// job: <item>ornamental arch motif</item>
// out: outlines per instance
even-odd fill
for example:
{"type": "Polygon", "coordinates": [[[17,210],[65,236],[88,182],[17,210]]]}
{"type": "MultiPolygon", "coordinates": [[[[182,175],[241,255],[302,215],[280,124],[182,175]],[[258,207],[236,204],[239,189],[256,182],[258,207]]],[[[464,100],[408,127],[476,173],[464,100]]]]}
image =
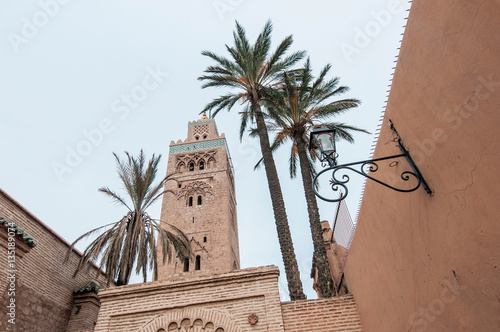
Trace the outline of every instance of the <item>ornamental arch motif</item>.
{"type": "Polygon", "coordinates": [[[143,326],[138,332],[248,332],[248,330],[244,329],[235,322],[228,312],[224,312],[212,309],[192,308],[186,308],[182,309],[176,309],[157,316],[143,326]]]}
{"type": "Polygon", "coordinates": [[[216,160],[214,157],[211,157],[208,159],[207,166],[210,170],[211,169],[216,168],[217,165],[216,160]]]}
{"type": "Polygon", "coordinates": [[[194,197],[194,201],[199,195],[204,196],[208,195],[213,196],[213,190],[211,185],[203,181],[195,181],[190,183],[189,183],[180,189],[177,193],[178,199],[182,198],[186,199],[186,204],[187,204],[189,197],[194,197]]]}
{"type": "Polygon", "coordinates": [[[175,165],[176,172],[181,172],[179,173],[185,172],[190,170],[191,163],[194,166],[192,170],[200,170],[200,163],[203,162],[203,169],[210,169],[216,167],[216,151],[207,151],[205,152],[195,153],[179,155],[176,160],[176,167],[175,165]]]}
{"type": "Polygon", "coordinates": [[[183,162],[179,162],[176,167],[176,172],[185,172],[186,170],[186,164],[183,162]]]}
{"type": "Polygon", "coordinates": [[[198,160],[197,169],[200,170],[204,170],[206,165],[206,163],[204,159],[202,158],[200,158],[199,162],[198,160]]]}

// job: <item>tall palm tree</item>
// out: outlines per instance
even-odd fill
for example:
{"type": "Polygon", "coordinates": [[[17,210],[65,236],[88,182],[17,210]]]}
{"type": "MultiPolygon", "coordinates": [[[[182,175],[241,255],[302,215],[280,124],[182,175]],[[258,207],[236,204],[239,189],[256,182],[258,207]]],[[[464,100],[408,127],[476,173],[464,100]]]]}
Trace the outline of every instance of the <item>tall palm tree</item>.
{"type": "Polygon", "coordinates": [[[190,255],[190,246],[187,237],[177,228],[170,224],[158,221],[150,217],[146,210],[164,194],[163,188],[168,176],[155,185],[154,181],[156,176],[161,155],[157,157],[153,154],[148,162],[142,150],[138,157],[131,156],[128,152],[125,152],[127,158],[124,162],[114,153],[118,170],[118,174],[124,186],[130,201],[129,203],[119,195],[107,187],[100,187],[99,191],[109,196],[114,202],[127,208],[128,212],[117,221],[97,228],[85,233],[74,241],[69,249],[68,254],[77,242],[97,232],[103,231],[84,251],[76,270],[75,275],[90,261],[97,261],[100,256],[100,265],[108,274],[108,285],[112,279],[117,279],[117,286],[128,284],[134,264],[136,265],[136,274],[142,273],[145,283],[148,269],[153,269],[153,279],[157,281],[158,273],[157,245],[161,245],[164,263],[171,260],[173,252],[182,260],[190,255]]]}
{"type": "Polygon", "coordinates": [[[258,36],[254,45],[250,45],[243,27],[236,21],[236,30],[233,34],[234,38],[234,47],[225,46],[232,59],[225,58],[209,51],[205,51],[201,53],[215,61],[216,65],[208,67],[199,79],[206,82],[201,87],[225,87],[235,90],[214,100],[205,107],[204,111],[213,111],[213,117],[222,109],[230,110],[239,101],[246,104],[247,111],[242,123],[250,120],[256,123],[271,198],[279,241],[291,300],[305,299],[295,254],[279,180],[270,146],[268,133],[260,103],[263,97],[263,89],[275,83],[284,70],[291,68],[296,62],[303,58],[305,51],[296,52],[286,57],[284,55],[293,42],[292,35],[285,38],[279,45],[273,54],[269,55],[271,41],[272,23],[268,21],[258,36]]]}
{"type": "Polygon", "coordinates": [[[339,77],[328,80],[324,79],[332,66],[326,65],[316,80],[313,76],[309,59],[307,59],[303,69],[292,72],[284,73],[282,81],[278,88],[266,91],[265,105],[267,109],[266,117],[268,129],[277,133],[272,148],[273,150],[290,139],[292,143],[290,162],[290,174],[293,179],[296,175],[298,157],[308,212],[314,247],[314,256],[318,271],[319,289],[322,297],[330,297],[336,295],[336,290],[327,258],[317,201],[313,189],[312,178],[315,172],[313,163],[309,154],[309,142],[308,137],[312,128],[319,125],[335,128],[340,137],[353,143],[351,132],[356,131],[366,132],[367,131],[340,123],[331,122],[330,119],[346,111],[359,105],[360,101],[356,99],[330,100],[333,98],[349,90],[346,86],[338,86],[339,77]]]}

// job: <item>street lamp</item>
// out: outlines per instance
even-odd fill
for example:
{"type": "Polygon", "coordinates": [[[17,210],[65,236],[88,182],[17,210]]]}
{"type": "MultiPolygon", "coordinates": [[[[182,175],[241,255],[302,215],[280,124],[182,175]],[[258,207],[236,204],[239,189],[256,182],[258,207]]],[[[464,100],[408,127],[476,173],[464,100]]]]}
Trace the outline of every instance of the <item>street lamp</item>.
{"type": "Polygon", "coordinates": [[[325,127],[313,129],[310,136],[311,148],[316,154],[318,158],[322,163],[327,162],[330,166],[334,166],[337,164],[336,159],[338,155],[336,151],[336,146],[335,142],[336,134],[334,128],[333,130],[325,127]]]}
{"type": "MultiPolygon", "coordinates": [[[[324,127],[312,129],[310,136],[310,145],[312,152],[316,154],[323,165],[328,167],[319,172],[315,177],[313,181],[313,192],[321,199],[330,202],[337,202],[343,200],[348,194],[348,189],[346,185],[350,179],[348,175],[344,173],[340,178],[337,173],[341,170],[351,171],[367,178],[393,190],[400,192],[411,192],[417,190],[421,185],[429,195],[432,193],[417,167],[413,161],[409,153],[404,147],[398,134],[391,120],[389,120],[391,128],[395,137],[393,141],[397,142],[397,146],[400,150],[401,154],[385,157],[349,163],[341,165],[337,165],[337,159],[338,155],[335,142],[338,136],[335,129],[331,129],[324,127]],[[399,158],[405,158],[410,166],[412,171],[403,171],[400,176],[402,181],[408,182],[412,177],[418,181],[415,186],[407,189],[395,187],[369,175],[378,171],[379,167],[377,162],[385,160],[396,159],[399,158]],[[323,173],[332,171],[330,182],[331,188],[334,191],[341,189],[340,197],[333,199],[326,198],[319,194],[317,190],[317,180],[323,173]],[[360,166],[356,169],[352,166],[360,166]]],[[[396,161],[389,165],[397,165],[396,161]]]]}

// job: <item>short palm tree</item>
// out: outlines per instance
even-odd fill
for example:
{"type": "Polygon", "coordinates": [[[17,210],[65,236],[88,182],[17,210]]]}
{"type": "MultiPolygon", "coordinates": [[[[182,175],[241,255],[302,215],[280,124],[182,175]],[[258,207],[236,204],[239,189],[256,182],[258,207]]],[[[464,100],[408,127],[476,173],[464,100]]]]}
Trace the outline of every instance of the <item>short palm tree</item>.
{"type": "Polygon", "coordinates": [[[327,65],[321,72],[317,80],[313,77],[309,59],[307,59],[303,69],[292,72],[284,73],[282,82],[277,89],[266,91],[265,103],[267,110],[268,129],[277,133],[273,145],[273,150],[290,139],[292,143],[290,162],[290,174],[293,179],[296,175],[298,157],[307,206],[314,247],[314,256],[318,269],[319,290],[323,297],[330,297],[336,295],[336,288],[333,281],[327,257],[316,197],[313,191],[312,177],[315,172],[309,153],[309,141],[308,137],[312,128],[318,125],[335,128],[340,137],[353,143],[352,131],[366,131],[341,123],[331,122],[330,119],[346,111],[359,105],[360,101],[356,99],[330,100],[347,91],[348,87],[338,86],[339,78],[328,80],[324,79],[332,66],[327,65]]]}
{"type": "Polygon", "coordinates": [[[164,194],[163,188],[168,176],[155,185],[154,181],[156,176],[161,155],[156,158],[154,154],[148,162],[142,150],[138,157],[131,156],[128,152],[125,152],[127,158],[124,162],[115,154],[119,177],[122,181],[130,201],[130,203],[107,187],[100,187],[99,191],[111,197],[114,202],[127,208],[128,212],[116,222],[96,228],[82,235],[73,242],[70,249],[79,241],[98,232],[103,231],[97,238],[93,240],[85,250],[75,272],[75,276],[89,261],[96,261],[100,258],[100,267],[105,270],[108,275],[108,286],[112,278],[117,280],[117,285],[128,285],[134,264],[138,275],[141,272],[146,283],[148,270],[152,269],[154,281],[158,276],[158,256],[157,245],[162,247],[163,263],[171,260],[173,252],[182,260],[190,255],[190,248],[188,239],[179,229],[172,225],[158,221],[150,217],[146,210],[164,194]]]}
{"type": "Polygon", "coordinates": [[[303,58],[305,52],[296,52],[286,57],[284,55],[293,42],[292,36],[285,38],[279,45],[273,54],[269,55],[271,40],[272,24],[268,20],[253,46],[249,44],[244,28],[237,21],[234,36],[234,47],[225,46],[232,59],[225,58],[206,50],[201,53],[215,61],[216,65],[208,67],[199,79],[205,82],[202,87],[223,87],[235,90],[216,99],[207,105],[203,111],[213,111],[213,117],[222,109],[230,110],[239,101],[245,104],[247,109],[246,116],[241,120],[246,123],[249,119],[256,123],[274,214],[279,241],[291,300],[305,299],[291,236],[286,212],[278,176],[269,142],[269,138],[260,104],[263,97],[263,89],[272,85],[280,77],[284,70],[291,68],[296,62],[303,58]]]}

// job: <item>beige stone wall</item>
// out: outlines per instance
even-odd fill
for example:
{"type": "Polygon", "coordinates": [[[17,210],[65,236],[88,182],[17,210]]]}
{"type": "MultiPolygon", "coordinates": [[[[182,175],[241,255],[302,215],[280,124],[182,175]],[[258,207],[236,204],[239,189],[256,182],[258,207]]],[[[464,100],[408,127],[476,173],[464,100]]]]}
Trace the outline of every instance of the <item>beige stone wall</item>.
{"type": "MultiPolygon", "coordinates": [[[[498,203],[500,180],[496,173],[500,160],[500,62],[500,5],[498,1],[415,0],[412,5],[391,89],[384,121],[375,152],[375,158],[396,153],[395,143],[387,143],[391,136],[388,120],[392,120],[411,154],[434,193],[431,197],[422,189],[412,193],[397,193],[372,182],[367,182],[354,238],[346,265],[348,284],[356,299],[364,329],[368,331],[500,331],[500,265],[500,229],[498,203]]],[[[379,171],[386,180],[397,179],[403,166],[401,161],[397,166],[379,171]]]]}
{"type": "MultiPolygon", "coordinates": [[[[0,313],[0,331],[29,331],[52,332],[65,331],[73,306],[73,292],[87,285],[93,280],[102,285],[104,284],[104,275],[100,274],[96,280],[96,268],[92,266],[89,271],[83,272],[72,278],[75,268],[80,257],[80,253],[73,251],[67,264],[63,264],[64,257],[68,248],[69,244],[4,192],[0,189],[0,218],[13,221],[27,232],[34,240],[37,245],[21,257],[17,257],[15,262],[16,288],[16,326],[7,323],[6,306],[11,297],[8,296],[7,273],[10,269],[7,265],[7,251],[5,245],[0,245],[0,292],[1,296],[0,313]]],[[[0,237],[0,241],[6,241],[4,237],[0,237]]],[[[6,232],[2,227],[1,232],[6,232]]]]}
{"type": "Polygon", "coordinates": [[[100,292],[101,300],[101,309],[95,332],[118,332],[127,331],[156,332],[162,328],[166,331],[178,331],[181,326],[197,326],[201,329],[209,323],[213,324],[211,331],[208,326],[205,331],[229,332],[248,331],[283,331],[282,315],[277,282],[279,273],[278,267],[266,267],[246,269],[218,275],[204,276],[189,274],[166,281],[160,281],[142,284],[117,287],[100,292]],[[252,314],[258,316],[258,322],[254,325],[250,325],[249,318],[252,314]]]}
{"type": "Polygon", "coordinates": [[[282,311],[285,331],[296,332],[309,332],[313,331],[318,332],[346,332],[363,331],[353,295],[347,295],[345,296],[332,298],[313,300],[307,300],[282,303],[282,311]]]}

